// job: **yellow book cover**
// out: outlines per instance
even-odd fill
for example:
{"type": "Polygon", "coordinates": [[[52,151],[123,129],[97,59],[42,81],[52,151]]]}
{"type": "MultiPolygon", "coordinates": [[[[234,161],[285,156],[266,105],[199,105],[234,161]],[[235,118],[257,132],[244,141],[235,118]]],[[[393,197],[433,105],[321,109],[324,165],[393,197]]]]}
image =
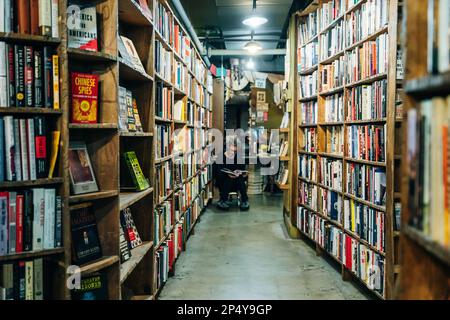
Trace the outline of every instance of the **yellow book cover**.
{"type": "Polygon", "coordinates": [[[355,232],[356,229],[355,224],[355,205],[354,201],[350,201],[351,211],[351,231],[354,232],[355,232]]]}
{"type": "Polygon", "coordinates": [[[55,110],[59,110],[60,108],[59,84],[59,59],[58,55],[54,55],[52,56],[53,72],[53,107],[55,110]]]}
{"type": "Polygon", "coordinates": [[[60,131],[53,131],[52,134],[52,140],[51,153],[49,171],[48,177],[49,179],[53,178],[54,171],[58,155],[60,140],[60,131]]]}

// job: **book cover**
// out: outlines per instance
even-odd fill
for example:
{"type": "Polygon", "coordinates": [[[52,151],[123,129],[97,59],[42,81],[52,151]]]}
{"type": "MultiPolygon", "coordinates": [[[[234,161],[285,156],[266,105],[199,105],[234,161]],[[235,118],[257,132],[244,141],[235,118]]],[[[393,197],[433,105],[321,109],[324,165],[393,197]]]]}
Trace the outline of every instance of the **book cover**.
{"type": "Polygon", "coordinates": [[[52,90],[53,102],[53,109],[58,110],[60,109],[60,105],[59,86],[59,59],[58,55],[52,55],[52,82],[52,86],[53,92],[52,90]]]}
{"type": "Polygon", "coordinates": [[[49,169],[48,178],[53,178],[55,168],[57,159],[58,158],[60,139],[60,131],[52,131],[52,141],[50,159],[50,164],[49,169]]]}
{"type": "Polygon", "coordinates": [[[16,197],[16,252],[19,253],[23,252],[23,241],[24,235],[23,237],[24,209],[24,195],[20,193],[18,193],[16,197]]]}
{"type": "Polygon", "coordinates": [[[16,201],[17,193],[15,192],[9,192],[8,199],[8,252],[11,253],[16,253],[16,201]]]}
{"type": "Polygon", "coordinates": [[[21,181],[23,180],[22,175],[22,165],[21,160],[22,162],[21,153],[21,149],[20,128],[20,119],[14,118],[13,121],[13,126],[14,130],[11,134],[13,135],[14,143],[14,160],[15,180],[17,181],[21,181]]]}
{"type": "Polygon", "coordinates": [[[39,27],[39,0],[30,0],[30,14],[31,12],[30,19],[30,30],[31,34],[35,35],[39,35],[40,34],[39,27]]]}
{"type": "Polygon", "coordinates": [[[32,246],[32,251],[43,250],[44,225],[45,217],[45,198],[44,189],[40,188],[35,188],[37,189],[32,189],[33,199],[33,210],[34,214],[33,221],[33,239],[32,246]]]}
{"type": "Polygon", "coordinates": [[[25,300],[34,300],[34,265],[33,261],[26,261],[25,264],[25,300]]]}
{"type": "Polygon", "coordinates": [[[137,70],[145,74],[146,74],[146,72],[143,66],[139,56],[133,42],[129,38],[122,36],[120,36],[120,37],[122,41],[124,49],[125,47],[126,52],[131,60],[132,66],[137,70]]]}
{"type": "Polygon", "coordinates": [[[8,86],[7,73],[7,46],[5,42],[0,42],[0,61],[2,62],[0,65],[0,106],[3,107],[7,107],[9,104],[8,86]]]}
{"type": "Polygon", "coordinates": [[[24,197],[24,201],[23,224],[23,251],[27,252],[33,250],[33,231],[34,211],[33,192],[30,190],[23,190],[24,197]]]}
{"type": "Polygon", "coordinates": [[[130,245],[130,248],[133,249],[137,247],[142,244],[142,241],[139,234],[135,224],[132,216],[131,209],[127,208],[121,212],[121,220],[122,218],[125,226],[125,231],[124,229],[125,236],[130,245]]]}
{"type": "Polygon", "coordinates": [[[55,207],[56,203],[56,189],[44,189],[44,224],[43,247],[45,249],[50,249],[54,248],[55,242],[55,218],[56,211],[55,207]]]}
{"type": "Polygon", "coordinates": [[[133,103],[133,99],[132,92],[129,90],[127,90],[126,95],[127,115],[127,127],[129,132],[136,132],[136,122],[134,114],[133,103]]]}
{"type": "Polygon", "coordinates": [[[51,22],[52,17],[51,0],[39,0],[38,4],[39,6],[39,31],[41,35],[46,36],[51,36],[52,34],[52,29],[51,31],[52,24],[52,20],[51,22]]]}
{"type": "Polygon", "coordinates": [[[25,57],[24,50],[24,46],[15,44],[14,49],[14,58],[15,66],[14,64],[15,86],[15,107],[25,107],[25,63],[24,59],[25,57]]]}
{"type": "Polygon", "coordinates": [[[14,129],[14,122],[12,116],[3,116],[4,124],[4,141],[5,147],[4,145],[5,159],[5,176],[7,181],[16,181],[15,158],[15,152],[14,129]]]}
{"type": "Polygon", "coordinates": [[[34,105],[34,96],[33,98],[34,89],[33,85],[34,81],[34,73],[33,58],[34,56],[33,51],[33,47],[31,46],[26,46],[24,47],[25,59],[24,57],[25,63],[25,67],[24,71],[25,79],[25,106],[28,107],[33,107],[34,105]]]}
{"type": "Polygon", "coordinates": [[[17,13],[16,15],[17,19],[18,33],[25,34],[30,34],[31,32],[30,21],[29,17],[30,11],[30,0],[17,0],[15,1],[16,5],[16,9],[17,13]]]}
{"type": "Polygon", "coordinates": [[[34,260],[34,276],[33,274],[34,280],[34,300],[43,300],[44,293],[44,289],[43,268],[43,259],[39,258],[34,260]]]}
{"type": "Polygon", "coordinates": [[[53,63],[52,59],[53,51],[51,47],[43,47],[42,55],[43,75],[42,80],[43,78],[43,106],[46,108],[53,108],[53,74],[52,67],[53,63]]]}
{"type": "Polygon", "coordinates": [[[56,38],[59,37],[59,7],[58,9],[59,4],[58,1],[60,0],[51,0],[51,21],[52,21],[51,25],[52,37],[56,38]]]}
{"type": "Polygon", "coordinates": [[[32,119],[25,119],[26,123],[26,128],[27,148],[28,158],[29,176],[30,180],[35,180],[37,179],[36,168],[36,157],[35,138],[34,119],[30,118],[32,119]]]}
{"type": "Polygon", "coordinates": [[[71,75],[71,100],[72,104],[71,119],[72,123],[98,123],[98,83],[99,79],[98,75],[72,72],[71,75]]]}
{"type": "Polygon", "coordinates": [[[16,105],[15,82],[15,46],[12,44],[8,44],[7,42],[6,47],[6,71],[7,69],[6,78],[7,76],[8,98],[9,100],[7,106],[11,107],[15,107],[16,105]]]}
{"type": "Polygon", "coordinates": [[[5,256],[8,252],[8,212],[9,208],[8,201],[8,192],[0,192],[0,256],[5,256]]]}
{"type": "Polygon", "coordinates": [[[55,237],[54,243],[54,247],[57,248],[62,247],[62,200],[61,196],[56,196],[56,202],[55,207],[56,205],[55,220],[55,228],[54,233],[55,231],[54,239],[55,237]]]}
{"type": "Polygon", "coordinates": [[[34,51],[34,106],[37,107],[41,108],[44,106],[43,77],[43,59],[42,50],[39,48],[35,48],[34,51]]]}
{"type": "Polygon", "coordinates": [[[5,131],[4,125],[4,121],[3,117],[0,117],[0,182],[6,181],[5,180],[5,169],[6,165],[5,163],[6,157],[4,141],[5,131]]]}
{"type": "Polygon", "coordinates": [[[14,298],[14,281],[13,277],[14,273],[13,264],[11,263],[7,263],[0,266],[0,285],[4,290],[4,300],[13,300],[14,298]]]}
{"type": "MultiPolygon", "coordinates": [[[[36,176],[38,179],[42,178],[46,178],[47,174],[47,148],[46,125],[46,119],[43,117],[34,117],[34,138],[35,156],[36,176]]],[[[31,131],[31,124],[30,129],[31,131]]]]}
{"type": "Polygon", "coordinates": [[[105,275],[102,273],[86,277],[81,279],[80,289],[74,289],[72,292],[72,298],[75,300],[108,300],[108,295],[107,280],[105,275]]]}
{"type": "Polygon", "coordinates": [[[136,154],[134,151],[132,151],[124,153],[124,157],[127,164],[128,169],[134,183],[137,191],[141,191],[145,190],[149,188],[149,183],[142,171],[136,154]]]}
{"type": "Polygon", "coordinates": [[[134,98],[133,97],[132,102],[133,110],[134,114],[136,130],[138,132],[143,132],[142,122],[141,121],[138,108],[136,99],[134,98]]]}
{"type": "Polygon", "coordinates": [[[86,193],[95,192],[99,190],[94,173],[87,148],[86,144],[83,142],[71,141],[69,147],[69,170],[71,182],[72,190],[74,194],[82,194],[86,193]]]}
{"type": "Polygon", "coordinates": [[[127,110],[128,112],[126,100],[127,89],[123,87],[119,86],[119,129],[124,132],[128,132],[127,117],[127,110]]]}
{"type": "Polygon", "coordinates": [[[29,176],[29,168],[28,164],[29,164],[27,140],[27,136],[26,119],[19,119],[20,141],[20,158],[22,173],[22,180],[25,181],[30,179],[29,176]]]}
{"type": "MultiPolygon", "coordinates": [[[[68,47],[78,49],[90,51],[98,51],[97,21],[97,15],[95,6],[90,6],[81,9],[76,19],[70,18],[69,16],[68,23],[68,47]]],[[[74,13],[68,12],[68,16],[69,15],[74,13]]]]}
{"type": "Polygon", "coordinates": [[[102,257],[102,251],[99,238],[95,215],[92,206],[89,206],[71,211],[71,228],[72,242],[74,257],[74,263],[79,264],[84,264],[102,257]]]}

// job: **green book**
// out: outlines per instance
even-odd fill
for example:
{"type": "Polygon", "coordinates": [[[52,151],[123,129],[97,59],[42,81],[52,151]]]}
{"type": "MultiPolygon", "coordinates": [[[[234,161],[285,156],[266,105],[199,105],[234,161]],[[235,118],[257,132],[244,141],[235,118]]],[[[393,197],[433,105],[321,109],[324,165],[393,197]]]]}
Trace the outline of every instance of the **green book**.
{"type": "Polygon", "coordinates": [[[129,171],[137,191],[141,191],[145,190],[149,188],[149,183],[147,179],[145,177],[142,171],[138,160],[135,152],[133,151],[129,151],[131,152],[126,152],[124,155],[129,171]]]}

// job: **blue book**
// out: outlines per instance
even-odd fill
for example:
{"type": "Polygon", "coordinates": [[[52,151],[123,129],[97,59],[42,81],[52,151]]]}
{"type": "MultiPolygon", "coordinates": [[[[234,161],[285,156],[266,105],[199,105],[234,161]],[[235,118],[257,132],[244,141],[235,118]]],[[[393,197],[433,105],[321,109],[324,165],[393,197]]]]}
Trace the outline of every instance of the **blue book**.
{"type": "Polygon", "coordinates": [[[5,157],[4,138],[4,124],[3,117],[0,117],[0,182],[6,181],[5,180],[5,157]]]}

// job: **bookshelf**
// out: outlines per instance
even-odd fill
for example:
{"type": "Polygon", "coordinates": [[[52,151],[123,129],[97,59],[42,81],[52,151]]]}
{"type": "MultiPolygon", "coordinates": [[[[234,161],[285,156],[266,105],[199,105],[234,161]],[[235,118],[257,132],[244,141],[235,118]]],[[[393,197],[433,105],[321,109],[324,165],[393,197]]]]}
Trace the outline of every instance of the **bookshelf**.
{"type": "Polygon", "coordinates": [[[445,172],[446,163],[442,159],[448,156],[448,142],[439,133],[448,123],[447,111],[450,105],[445,100],[449,93],[448,88],[448,64],[443,57],[448,56],[448,37],[441,39],[441,34],[448,34],[448,23],[441,17],[448,12],[448,3],[444,1],[426,1],[418,2],[406,0],[404,6],[405,23],[402,38],[406,68],[405,70],[403,114],[405,118],[405,124],[403,128],[404,145],[401,163],[401,202],[402,206],[400,260],[401,271],[395,298],[400,299],[429,300],[447,300],[449,296],[449,272],[448,213],[446,209],[448,194],[448,178],[445,172]],[[431,45],[436,52],[436,56],[430,55],[431,45]],[[425,197],[426,193],[434,195],[428,201],[425,197]],[[425,128],[431,120],[432,124],[429,131],[425,128]],[[420,48],[420,50],[414,50],[411,43],[420,48]],[[441,116],[437,116],[440,112],[446,112],[441,116]],[[430,141],[424,144],[425,137],[430,141]]]}
{"type": "Polygon", "coordinates": [[[394,0],[378,1],[337,1],[315,0],[303,11],[296,14],[296,48],[294,64],[296,98],[294,127],[297,133],[296,154],[291,161],[296,161],[295,172],[298,177],[293,185],[293,199],[289,224],[297,227],[300,237],[312,240],[317,252],[331,257],[340,264],[343,280],[354,280],[379,298],[386,299],[393,298],[396,279],[400,268],[398,261],[398,232],[394,232],[394,214],[400,187],[397,179],[400,174],[401,150],[397,139],[401,139],[401,118],[396,118],[396,98],[402,82],[397,80],[397,40],[400,26],[398,12],[402,8],[401,1],[394,0]],[[350,258],[351,251],[358,260],[364,255],[370,256],[366,267],[382,275],[372,283],[363,270],[356,267],[358,261],[350,258]],[[383,15],[376,15],[377,21],[366,21],[359,15],[366,10],[374,10],[380,4],[385,4],[383,15]],[[358,184],[361,173],[372,183],[370,190],[354,189],[358,184]],[[357,229],[356,216],[353,212],[360,212],[362,221],[373,221],[369,229],[357,229]],[[375,181],[379,182],[378,191],[385,184],[385,199],[375,197],[375,181]],[[377,105],[365,105],[363,101],[370,101],[367,94],[371,94],[377,105]],[[377,60],[370,69],[363,59],[371,59],[377,60]],[[358,140],[362,135],[366,139],[358,140]],[[379,53],[376,57],[373,52],[379,53]]]}

